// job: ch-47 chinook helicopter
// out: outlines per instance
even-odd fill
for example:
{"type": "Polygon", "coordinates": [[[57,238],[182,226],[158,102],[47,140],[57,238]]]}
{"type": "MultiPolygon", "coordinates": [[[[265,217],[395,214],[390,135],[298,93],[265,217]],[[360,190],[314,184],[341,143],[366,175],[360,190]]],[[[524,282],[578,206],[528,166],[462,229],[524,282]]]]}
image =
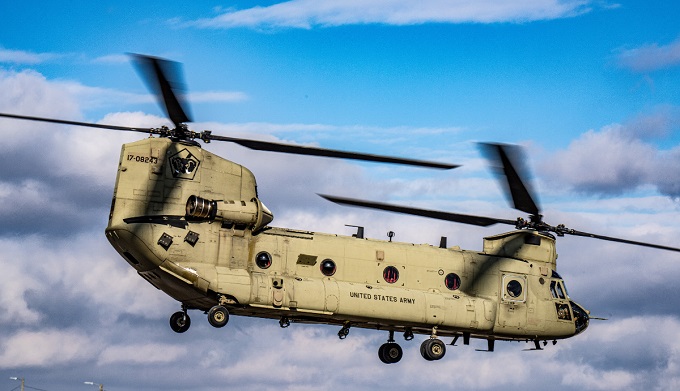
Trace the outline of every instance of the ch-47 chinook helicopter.
{"type": "Polygon", "coordinates": [[[452,337],[451,346],[461,337],[467,346],[472,338],[488,340],[488,351],[493,351],[496,340],[533,342],[537,351],[548,342],[568,338],[585,331],[590,321],[589,312],[571,300],[556,267],[555,237],[567,234],[676,251],[680,249],[587,233],[544,222],[522,172],[515,147],[491,143],[485,146],[503,171],[515,208],[529,215],[529,219],[509,220],[436,211],[323,195],[334,203],[389,211],[482,226],[500,223],[516,227],[514,231],[484,238],[482,251],[471,251],[447,246],[445,238],[436,246],[367,239],[360,228],[352,237],[272,227],[273,215],[259,199],[254,175],[246,168],[203,149],[195,140],[235,142],[250,149],[448,169],[455,165],[219,136],[207,131],[193,132],[185,124],[190,121],[177,82],[179,73],[175,63],[154,57],[135,56],[136,62],[173,123],[175,129],[125,127],[1,113],[1,117],[147,133],[151,137],[122,146],[106,235],[113,247],[141,277],[182,304],[181,309],[170,317],[170,327],[179,334],[187,331],[192,323],[187,310],[204,310],[212,327],[224,327],[232,315],[277,319],[282,328],[294,322],[338,325],[338,336],[344,340],[352,327],[383,330],[389,337],[377,352],[381,361],[388,364],[399,362],[404,352],[393,336],[400,332],[407,341],[419,333],[430,336],[421,343],[420,352],[426,360],[439,360],[445,355],[446,345],[439,337],[452,337]]]}

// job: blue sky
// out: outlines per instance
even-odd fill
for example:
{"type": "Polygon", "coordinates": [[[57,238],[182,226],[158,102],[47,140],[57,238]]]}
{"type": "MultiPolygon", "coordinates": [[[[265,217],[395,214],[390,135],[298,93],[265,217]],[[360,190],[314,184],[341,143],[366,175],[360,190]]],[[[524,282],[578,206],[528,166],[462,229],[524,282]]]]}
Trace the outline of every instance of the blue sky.
{"type": "MultiPolygon", "coordinates": [[[[205,148],[251,168],[257,176],[262,199],[276,215],[274,225],[341,234],[353,233],[344,224],[366,225],[368,236],[382,238],[391,229],[399,241],[437,243],[442,234],[463,248],[480,249],[482,236],[502,232],[505,227],[477,228],[338,207],[315,196],[319,193],[404,203],[421,207],[510,218],[515,217],[475,143],[482,140],[525,145],[544,212],[550,222],[600,234],[678,246],[680,179],[680,30],[677,24],[678,6],[672,2],[538,0],[520,3],[501,1],[319,1],[295,0],[284,2],[134,2],[130,1],[4,2],[0,5],[0,112],[147,127],[164,125],[163,113],[138,76],[125,53],[144,53],[182,62],[196,131],[210,128],[214,133],[451,162],[463,167],[446,172],[247,151],[240,147],[213,143],[205,148]]],[[[134,274],[103,237],[121,144],[141,136],[1,119],[0,165],[13,168],[0,175],[0,269],[5,280],[0,290],[0,391],[18,386],[9,376],[26,377],[28,385],[50,391],[88,389],[82,382],[92,380],[111,390],[215,390],[229,387],[263,389],[429,389],[459,384],[461,389],[639,389],[675,389],[679,382],[680,303],[673,288],[680,273],[680,259],[673,253],[577,238],[563,238],[558,242],[559,268],[574,299],[608,321],[592,324],[585,334],[542,352],[521,352],[525,345],[501,344],[494,355],[479,354],[469,347],[451,348],[442,362],[428,363],[418,355],[418,341],[404,344],[404,361],[386,368],[375,354],[385,335],[358,330],[339,342],[332,327],[295,325],[282,331],[275,322],[235,318],[221,331],[198,321],[186,335],[175,335],[167,326],[167,319],[179,306],[134,274]],[[281,376],[252,369],[279,368],[281,376]]]]}

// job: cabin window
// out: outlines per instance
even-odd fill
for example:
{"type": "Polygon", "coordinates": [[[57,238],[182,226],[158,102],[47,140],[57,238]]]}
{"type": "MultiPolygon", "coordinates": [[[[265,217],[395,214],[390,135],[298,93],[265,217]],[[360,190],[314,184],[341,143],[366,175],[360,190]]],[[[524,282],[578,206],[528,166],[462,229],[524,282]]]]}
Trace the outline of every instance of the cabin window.
{"type": "Polygon", "coordinates": [[[522,293],[522,284],[517,280],[512,279],[514,280],[509,281],[506,287],[506,288],[508,295],[514,298],[519,298],[522,293]]]}
{"type": "Polygon", "coordinates": [[[384,280],[388,283],[392,284],[393,283],[397,282],[397,281],[399,277],[399,272],[397,268],[393,266],[388,266],[384,269],[383,274],[384,280]]]}
{"type": "Polygon", "coordinates": [[[445,286],[450,290],[456,290],[460,288],[461,282],[460,278],[457,274],[453,273],[450,273],[446,275],[444,282],[445,282],[445,286]]]}
{"type": "Polygon", "coordinates": [[[326,259],[322,261],[320,265],[320,269],[323,275],[327,276],[331,276],[335,274],[336,270],[336,266],[335,262],[331,259],[326,259]]]}
{"type": "Polygon", "coordinates": [[[266,269],[270,267],[272,263],[272,259],[271,255],[267,252],[262,252],[258,253],[256,257],[255,262],[258,267],[262,269],[266,269]]]}

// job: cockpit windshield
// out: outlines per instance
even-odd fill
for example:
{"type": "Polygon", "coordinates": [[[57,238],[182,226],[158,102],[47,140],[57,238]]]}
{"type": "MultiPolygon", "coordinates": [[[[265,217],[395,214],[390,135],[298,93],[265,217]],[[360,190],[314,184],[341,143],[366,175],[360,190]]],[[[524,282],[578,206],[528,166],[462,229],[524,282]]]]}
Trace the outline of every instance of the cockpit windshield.
{"type": "Polygon", "coordinates": [[[566,293],[566,289],[563,288],[563,282],[561,281],[553,280],[550,285],[550,289],[552,297],[556,299],[566,299],[567,295],[566,293]]]}
{"type": "Polygon", "coordinates": [[[553,280],[550,285],[550,289],[552,297],[556,299],[565,299],[568,297],[568,293],[566,287],[562,278],[557,272],[553,270],[552,275],[553,280]]]}

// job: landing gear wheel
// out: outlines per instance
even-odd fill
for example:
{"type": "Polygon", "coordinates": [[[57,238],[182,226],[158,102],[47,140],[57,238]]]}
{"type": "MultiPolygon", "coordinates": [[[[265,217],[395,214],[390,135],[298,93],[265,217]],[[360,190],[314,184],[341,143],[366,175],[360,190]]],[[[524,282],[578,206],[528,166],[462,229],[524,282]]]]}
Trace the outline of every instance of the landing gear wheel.
{"type": "Polygon", "coordinates": [[[211,308],[208,313],[208,320],[210,324],[214,327],[219,328],[224,327],[228,323],[229,319],[229,312],[225,307],[220,305],[216,305],[211,308]]]}
{"type": "Polygon", "coordinates": [[[422,342],[420,349],[421,354],[427,361],[433,361],[441,359],[445,355],[446,349],[445,344],[440,340],[435,338],[431,338],[422,342]]]}
{"type": "Polygon", "coordinates": [[[403,356],[403,351],[399,344],[393,342],[389,342],[382,345],[381,346],[378,351],[378,355],[381,361],[386,364],[390,364],[399,362],[403,356]]]}
{"type": "Polygon", "coordinates": [[[175,313],[170,317],[170,325],[171,329],[177,333],[183,333],[188,330],[191,324],[190,316],[183,311],[179,311],[175,313]]]}

